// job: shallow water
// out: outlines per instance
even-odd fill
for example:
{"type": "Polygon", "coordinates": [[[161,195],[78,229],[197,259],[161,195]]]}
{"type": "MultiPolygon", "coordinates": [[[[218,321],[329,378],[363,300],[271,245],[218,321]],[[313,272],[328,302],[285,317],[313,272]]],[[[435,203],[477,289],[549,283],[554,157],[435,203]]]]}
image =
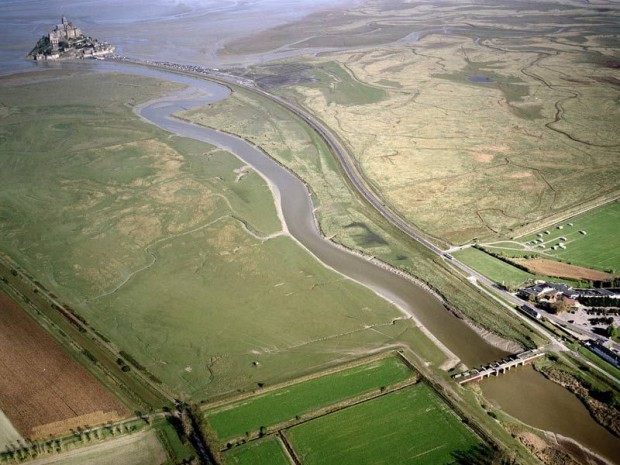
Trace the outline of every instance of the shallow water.
{"type": "Polygon", "coordinates": [[[500,406],[502,410],[529,425],[545,430],[551,431],[566,437],[578,439],[585,446],[612,460],[620,458],[620,438],[613,435],[593,420],[585,406],[571,393],[534,370],[531,366],[513,369],[508,376],[488,378],[481,383],[481,387],[486,399],[500,406]]]}
{"type": "Polygon", "coordinates": [[[227,42],[298,19],[319,9],[352,3],[356,0],[168,0],[105,0],[36,0],[32,1],[16,0],[1,0],[0,5],[0,74],[31,69],[35,64],[24,59],[40,37],[49,32],[64,15],[87,34],[100,40],[109,42],[117,47],[116,53],[127,56],[206,66],[220,66],[226,62],[238,62],[238,57],[219,57],[216,52],[227,42]]]}
{"type": "MultiPolygon", "coordinates": [[[[349,252],[336,246],[321,235],[315,219],[310,195],[305,185],[297,177],[267,156],[256,147],[237,137],[168,117],[173,113],[219,100],[228,96],[229,90],[225,87],[202,80],[193,80],[197,87],[208,92],[209,96],[198,99],[156,102],[141,109],[140,115],[151,123],[182,136],[194,138],[228,150],[252,166],[271,183],[279,198],[284,219],[290,234],[323,263],[350,278],[367,286],[415,317],[467,365],[476,366],[505,356],[506,352],[491,345],[481,338],[464,322],[447,311],[441,302],[430,293],[406,278],[391,272],[361,256],[349,252]]],[[[140,68],[131,67],[131,71],[139,68],[141,74],[168,79],[187,84],[192,78],[140,68]]]]}
{"type": "MultiPolygon", "coordinates": [[[[467,364],[473,366],[500,358],[504,352],[490,345],[464,323],[445,310],[440,302],[430,293],[402,277],[386,270],[363,258],[340,249],[322,237],[315,222],[310,195],[303,183],[287,170],[250,144],[234,136],[170,118],[175,112],[225,98],[230,94],[227,88],[200,80],[143,69],[139,73],[145,72],[154,77],[166,78],[187,84],[192,82],[210,94],[206,98],[160,102],[147,105],[140,110],[140,115],[154,124],[172,132],[216,145],[232,152],[252,166],[272,184],[289,231],[297,240],[327,266],[367,286],[415,316],[443,343],[467,364]]],[[[485,380],[482,384],[483,393],[490,401],[496,403],[509,414],[534,427],[554,432],[576,440],[598,454],[618,463],[620,440],[596,423],[576,396],[545,378],[530,367],[513,370],[506,376],[485,380]]]]}
{"type": "MultiPolygon", "coordinates": [[[[432,294],[408,280],[385,269],[363,258],[340,249],[322,237],[315,222],[310,195],[305,186],[299,179],[255,147],[234,136],[171,118],[171,114],[226,98],[231,93],[228,88],[205,80],[144,67],[118,63],[88,61],[79,63],[63,63],[61,67],[125,72],[163,79],[200,89],[201,95],[188,96],[182,93],[166,97],[163,101],[147,104],[138,112],[144,119],[169,131],[215,145],[234,153],[245,162],[253,166],[273,187],[289,231],[297,240],[320,260],[335,270],[367,286],[413,315],[420,321],[444,344],[466,364],[473,367],[501,358],[506,353],[490,345],[461,320],[450,314],[432,294]]],[[[512,370],[507,376],[488,379],[481,384],[483,392],[490,402],[495,402],[508,413],[530,425],[573,438],[592,450],[612,460],[618,455],[613,453],[619,446],[619,440],[608,433],[591,418],[579,400],[573,395],[529,368],[512,370]]]]}
{"type": "Polygon", "coordinates": [[[490,83],[494,82],[493,79],[483,75],[472,75],[467,78],[470,82],[479,83],[490,83]]]}
{"type": "MultiPolygon", "coordinates": [[[[182,0],[136,1],[55,0],[43,1],[3,0],[0,7],[0,74],[46,68],[22,59],[41,35],[45,34],[64,13],[90,35],[118,46],[118,53],[136,57],[212,66],[223,63],[215,52],[227,41],[296,19],[326,5],[333,6],[334,2],[320,0],[303,2],[267,0],[249,1],[182,0]]],[[[232,136],[166,118],[169,113],[194,105],[208,103],[207,99],[184,101],[144,108],[143,115],[164,128],[220,146],[235,153],[270,179],[283,196],[282,210],[291,233],[309,250],[330,267],[366,285],[414,315],[442,342],[470,367],[501,358],[505,353],[487,343],[459,319],[450,314],[434,296],[404,278],[389,272],[366,260],[335,247],[320,236],[312,214],[312,205],[307,190],[297,178],[249,144],[232,136]]],[[[591,448],[611,458],[618,457],[618,438],[606,436],[604,430],[592,420],[576,397],[536,373],[524,370],[483,382],[482,391],[509,413],[529,424],[575,438],[591,448]],[[566,424],[579,423],[567,429],[566,424]]],[[[228,96],[227,89],[205,81],[137,67],[96,63],[98,69],[120,70],[157,77],[199,87],[209,94],[212,101],[228,96]]]]}

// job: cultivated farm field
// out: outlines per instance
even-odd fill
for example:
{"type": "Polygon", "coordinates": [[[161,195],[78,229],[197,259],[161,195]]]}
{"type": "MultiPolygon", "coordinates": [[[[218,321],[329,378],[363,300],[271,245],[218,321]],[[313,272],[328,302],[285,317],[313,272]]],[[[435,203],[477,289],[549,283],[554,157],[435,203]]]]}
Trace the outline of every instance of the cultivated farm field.
{"type": "Polygon", "coordinates": [[[391,356],[368,363],[362,364],[324,375],[319,374],[313,378],[228,404],[220,406],[206,412],[207,419],[221,441],[244,435],[244,433],[258,431],[261,426],[267,427],[287,421],[346,399],[355,397],[405,380],[415,375],[400,357],[391,356]]]}
{"type": "Polygon", "coordinates": [[[378,358],[362,360],[335,369],[298,379],[260,394],[242,397],[232,402],[218,402],[205,410],[208,431],[214,432],[214,447],[223,447],[228,440],[224,454],[227,464],[270,465],[274,463],[288,463],[286,448],[295,462],[303,465],[322,464],[442,464],[472,458],[483,445],[479,437],[465,426],[461,420],[427,383],[423,382],[399,355],[386,353],[378,358]]]}
{"type": "Polygon", "coordinates": [[[98,382],[95,378],[79,365],[40,327],[32,320],[4,293],[0,291],[0,367],[2,374],[0,378],[0,409],[4,411],[23,437],[35,439],[63,433],[80,426],[99,424],[117,420],[128,413],[98,382]]]}
{"type": "Polygon", "coordinates": [[[288,458],[279,439],[274,436],[269,437],[251,442],[235,448],[225,453],[225,461],[226,465],[290,465],[291,463],[288,458]]]}
{"type": "MultiPolygon", "coordinates": [[[[480,272],[497,283],[511,288],[515,288],[529,280],[554,280],[557,282],[564,282],[573,286],[578,286],[578,277],[576,280],[555,278],[551,274],[547,273],[543,270],[538,270],[538,273],[525,271],[515,266],[501,260],[483,251],[473,247],[471,247],[454,252],[453,255],[464,263],[480,272]]],[[[550,262],[558,264],[558,262],[550,262]]],[[[495,249],[489,249],[495,251],[495,249]]]]}
{"type": "Polygon", "coordinates": [[[539,270],[544,273],[569,277],[572,272],[575,278],[605,279],[620,272],[620,235],[617,228],[620,223],[620,202],[615,201],[580,215],[546,227],[539,231],[511,241],[492,242],[483,245],[489,249],[518,259],[527,255],[528,259],[520,262],[534,271],[539,270]],[[565,265],[587,268],[593,271],[574,269],[565,265]]]}
{"type": "Polygon", "coordinates": [[[372,400],[310,421],[287,430],[285,434],[303,465],[352,465],[363,464],[408,465],[437,465],[453,463],[457,455],[466,456],[468,452],[480,444],[479,440],[448,408],[426,383],[419,383],[372,400]]]}

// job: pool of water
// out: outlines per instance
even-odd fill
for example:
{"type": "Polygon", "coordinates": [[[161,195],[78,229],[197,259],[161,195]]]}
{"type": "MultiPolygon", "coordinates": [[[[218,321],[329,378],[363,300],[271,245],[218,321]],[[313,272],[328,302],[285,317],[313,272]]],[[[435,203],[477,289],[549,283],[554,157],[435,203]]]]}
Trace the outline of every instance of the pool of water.
{"type": "Polygon", "coordinates": [[[472,75],[467,78],[470,82],[479,83],[491,83],[495,82],[494,80],[486,76],[482,75],[472,75]]]}

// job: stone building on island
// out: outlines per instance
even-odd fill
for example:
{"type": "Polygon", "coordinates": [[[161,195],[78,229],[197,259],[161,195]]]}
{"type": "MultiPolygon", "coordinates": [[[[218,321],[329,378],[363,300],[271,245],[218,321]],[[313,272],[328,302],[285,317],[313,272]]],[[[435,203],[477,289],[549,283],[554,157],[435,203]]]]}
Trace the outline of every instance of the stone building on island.
{"type": "Polygon", "coordinates": [[[61,42],[68,43],[72,40],[80,38],[83,35],[80,29],[74,26],[72,22],[67,20],[67,18],[63,15],[61,23],[56,25],[54,29],[48,34],[48,39],[52,47],[52,50],[58,50],[61,42]]]}
{"type": "Polygon", "coordinates": [[[60,25],[58,24],[46,35],[40,38],[36,45],[28,55],[28,57],[38,61],[65,59],[78,59],[100,57],[112,54],[114,51],[114,47],[108,43],[99,41],[83,34],[84,33],[63,15],[60,25]]]}

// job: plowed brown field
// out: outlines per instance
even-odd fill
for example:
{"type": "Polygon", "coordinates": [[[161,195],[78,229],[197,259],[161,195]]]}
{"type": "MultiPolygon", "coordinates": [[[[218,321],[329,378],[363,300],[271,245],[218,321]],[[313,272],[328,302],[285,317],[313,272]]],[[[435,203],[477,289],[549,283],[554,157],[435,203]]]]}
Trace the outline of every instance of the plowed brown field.
{"type": "Polygon", "coordinates": [[[84,369],[37,324],[26,315],[7,295],[0,291],[0,407],[22,435],[27,438],[38,439],[54,434],[67,433],[69,429],[114,420],[129,413],[98,382],[93,376],[84,369]],[[83,422],[75,421],[82,417],[83,422]]]}
{"type": "Polygon", "coordinates": [[[530,259],[526,260],[514,260],[525,266],[530,272],[545,275],[571,279],[602,280],[607,280],[613,278],[610,274],[599,271],[546,259],[530,259]]]}

